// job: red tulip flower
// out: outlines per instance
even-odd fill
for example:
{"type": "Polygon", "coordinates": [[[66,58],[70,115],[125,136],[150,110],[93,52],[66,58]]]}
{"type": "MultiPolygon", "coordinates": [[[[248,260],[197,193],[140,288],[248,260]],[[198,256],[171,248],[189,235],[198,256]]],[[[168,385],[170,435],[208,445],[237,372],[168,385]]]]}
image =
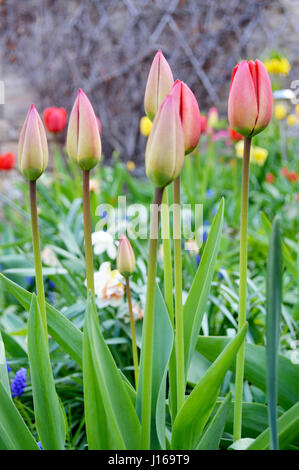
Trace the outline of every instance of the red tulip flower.
{"type": "Polygon", "coordinates": [[[63,108],[51,107],[44,109],[43,117],[45,126],[48,131],[52,133],[57,133],[61,132],[65,129],[67,121],[67,113],[65,109],[63,108]]]}
{"type": "Polygon", "coordinates": [[[262,131],[269,124],[272,114],[272,88],[270,79],[267,71],[264,65],[261,61],[257,60],[255,62],[251,61],[243,61],[236,65],[233,72],[231,81],[228,105],[228,117],[230,126],[237,132],[245,137],[252,137],[262,131]]]}
{"type": "Polygon", "coordinates": [[[275,178],[275,176],[271,173],[267,173],[266,176],[266,181],[271,184],[274,182],[275,178]]]}
{"type": "Polygon", "coordinates": [[[281,170],[281,172],[282,176],[287,177],[288,177],[289,173],[289,170],[285,167],[284,166],[281,170]]]}
{"type": "Polygon", "coordinates": [[[237,142],[243,139],[243,136],[230,127],[229,128],[229,135],[231,139],[233,142],[237,142]]]}
{"type": "Polygon", "coordinates": [[[200,130],[201,134],[205,134],[207,132],[208,118],[205,116],[201,114],[200,117],[200,130]]]}
{"type": "Polygon", "coordinates": [[[3,170],[10,170],[14,168],[15,162],[15,156],[13,153],[9,152],[2,155],[0,155],[0,171],[3,170]]]}
{"type": "Polygon", "coordinates": [[[184,134],[185,152],[186,154],[191,152],[197,146],[200,136],[201,127],[200,118],[200,113],[198,104],[196,99],[193,93],[187,85],[183,82],[177,80],[174,84],[172,88],[171,93],[175,100],[177,104],[182,124],[184,134]]]}
{"type": "Polygon", "coordinates": [[[298,174],[294,171],[290,171],[287,177],[288,178],[290,182],[297,182],[298,180],[298,174]]]}

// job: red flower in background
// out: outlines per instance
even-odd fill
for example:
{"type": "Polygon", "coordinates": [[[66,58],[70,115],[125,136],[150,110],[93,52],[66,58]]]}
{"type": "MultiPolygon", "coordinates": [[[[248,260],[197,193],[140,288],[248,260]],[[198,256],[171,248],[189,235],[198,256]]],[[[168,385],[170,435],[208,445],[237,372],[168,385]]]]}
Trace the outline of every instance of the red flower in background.
{"type": "Polygon", "coordinates": [[[205,134],[207,130],[207,127],[208,121],[207,117],[201,114],[200,117],[200,130],[201,134],[205,134]]]}
{"type": "Polygon", "coordinates": [[[296,196],[296,200],[298,200],[299,202],[299,193],[297,193],[296,196]]]}
{"type": "Polygon", "coordinates": [[[13,153],[9,152],[2,155],[0,155],[0,171],[3,170],[10,170],[14,168],[15,164],[15,156],[13,153]]]}
{"type": "Polygon", "coordinates": [[[233,142],[237,142],[243,139],[243,136],[230,127],[229,128],[229,135],[231,139],[233,142]]]}
{"type": "Polygon", "coordinates": [[[48,131],[54,133],[58,133],[63,131],[66,125],[67,121],[67,113],[65,109],[63,108],[51,107],[44,109],[43,117],[45,126],[48,131]]]}
{"type": "Polygon", "coordinates": [[[287,177],[289,176],[289,170],[285,167],[284,166],[281,170],[281,172],[282,176],[287,177]]]}
{"type": "Polygon", "coordinates": [[[294,171],[290,171],[287,177],[289,180],[289,181],[293,182],[297,182],[298,180],[298,174],[294,171]]]}
{"type": "Polygon", "coordinates": [[[273,174],[271,173],[267,173],[266,176],[266,180],[267,182],[272,184],[274,182],[275,178],[273,174]]]}

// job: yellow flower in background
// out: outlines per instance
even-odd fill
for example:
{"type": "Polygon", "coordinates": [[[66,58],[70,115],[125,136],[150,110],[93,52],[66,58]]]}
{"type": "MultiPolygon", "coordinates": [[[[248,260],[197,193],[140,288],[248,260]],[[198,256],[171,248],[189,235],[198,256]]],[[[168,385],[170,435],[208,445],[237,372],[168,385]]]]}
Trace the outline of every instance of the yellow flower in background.
{"type": "Polygon", "coordinates": [[[140,133],[145,136],[147,137],[149,134],[152,126],[152,122],[150,120],[147,116],[143,116],[140,120],[140,133]]]}
{"type": "Polygon", "coordinates": [[[268,155],[268,151],[264,148],[260,147],[253,147],[251,154],[251,162],[260,166],[263,166],[266,160],[268,155]]]}
{"type": "Polygon", "coordinates": [[[289,114],[287,117],[287,123],[289,126],[293,126],[297,123],[297,119],[295,115],[293,114],[289,114]]]}
{"type": "Polygon", "coordinates": [[[133,172],[135,170],[136,166],[134,162],[130,160],[126,163],[127,169],[131,172],[133,172]]]}
{"type": "Polygon", "coordinates": [[[298,103],[295,107],[295,112],[298,118],[299,118],[299,105],[298,103]]]}
{"type": "Polygon", "coordinates": [[[287,58],[283,57],[279,58],[275,58],[271,59],[265,61],[264,64],[267,70],[270,74],[275,74],[288,75],[290,71],[291,67],[291,66],[287,58]]]}
{"type": "MultiPolygon", "coordinates": [[[[250,161],[251,163],[259,165],[259,166],[263,166],[266,160],[268,155],[268,151],[264,148],[252,145],[251,147],[250,156],[250,161]]],[[[235,146],[236,156],[239,158],[243,158],[244,145],[244,141],[239,141],[235,146]]]]}
{"type": "Polygon", "coordinates": [[[284,105],[282,104],[277,104],[274,109],[274,115],[277,120],[281,120],[285,118],[287,113],[287,111],[284,105]]]}

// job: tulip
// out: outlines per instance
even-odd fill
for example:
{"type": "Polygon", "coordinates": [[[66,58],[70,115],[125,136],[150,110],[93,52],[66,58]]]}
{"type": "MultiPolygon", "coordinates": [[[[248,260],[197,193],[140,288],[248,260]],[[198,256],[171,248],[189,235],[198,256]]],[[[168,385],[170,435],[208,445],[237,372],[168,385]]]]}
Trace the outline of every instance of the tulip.
{"type": "Polygon", "coordinates": [[[228,105],[228,117],[230,125],[235,131],[241,134],[245,137],[252,137],[262,131],[268,124],[271,118],[272,112],[272,89],[270,79],[267,71],[263,63],[258,60],[254,61],[243,61],[236,65],[233,72],[231,81],[228,105]]]}
{"type": "Polygon", "coordinates": [[[219,120],[219,115],[218,111],[216,107],[212,107],[209,109],[208,116],[208,127],[212,129],[217,128],[217,127],[219,120]]]}
{"type": "Polygon", "coordinates": [[[157,188],[163,188],[175,179],[180,173],[182,169],[184,161],[184,136],[182,124],[174,97],[169,94],[160,107],[154,121],[147,143],[145,156],[146,172],[147,176],[157,188]]]}
{"type": "Polygon", "coordinates": [[[18,161],[20,170],[27,180],[34,181],[39,178],[46,168],[48,161],[48,148],[45,130],[41,119],[34,105],[31,105],[19,137],[18,152],[18,161]]]}
{"type": "Polygon", "coordinates": [[[15,162],[15,156],[13,153],[9,152],[2,155],[0,155],[0,171],[3,170],[10,170],[14,168],[15,162]]]}
{"type": "Polygon", "coordinates": [[[63,108],[53,107],[49,107],[44,110],[43,115],[44,123],[47,130],[52,133],[58,133],[63,131],[66,125],[67,121],[67,113],[65,109],[63,108]]]}
{"type": "Polygon", "coordinates": [[[172,72],[168,63],[160,50],[156,54],[152,63],[148,77],[145,93],[144,104],[145,112],[152,122],[160,106],[166,97],[170,92],[174,81],[173,77],[172,72]]]}
{"type": "Polygon", "coordinates": [[[67,135],[67,151],[70,157],[77,162],[80,168],[87,171],[91,170],[100,161],[101,155],[101,142],[98,122],[92,106],[86,95],[80,88],[70,116],[67,135]]]}
{"type": "Polygon", "coordinates": [[[243,136],[230,127],[229,128],[229,135],[232,141],[235,142],[241,141],[243,138],[243,136]]]}
{"type": "Polygon", "coordinates": [[[208,120],[207,117],[201,114],[200,115],[200,132],[201,134],[205,134],[207,131],[208,120]]]}
{"type": "Polygon", "coordinates": [[[201,125],[200,120],[200,113],[197,101],[193,93],[187,85],[183,82],[177,80],[173,85],[171,93],[175,99],[177,104],[182,124],[184,135],[185,150],[185,154],[190,153],[197,146],[200,136],[201,125]]]}
{"type": "Polygon", "coordinates": [[[125,235],[122,235],[119,242],[117,256],[117,268],[120,273],[125,277],[130,276],[134,272],[136,265],[135,256],[133,250],[129,241],[125,235]]]}

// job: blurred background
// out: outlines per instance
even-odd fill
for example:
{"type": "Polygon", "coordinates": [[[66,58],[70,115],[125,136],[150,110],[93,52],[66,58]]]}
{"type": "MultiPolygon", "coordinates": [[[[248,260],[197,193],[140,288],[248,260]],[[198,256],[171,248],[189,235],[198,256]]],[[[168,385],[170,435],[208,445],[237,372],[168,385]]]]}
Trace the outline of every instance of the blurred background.
{"type": "MultiPolygon", "coordinates": [[[[231,72],[236,62],[245,58],[259,58],[265,60],[277,52],[286,56],[291,66],[290,73],[282,77],[281,87],[289,87],[292,80],[298,78],[299,54],[299,0],[228,0],[224,2],[215,0],[85,0],[43,0],[0,0],[0,79],[5,83],[5,105],[0,105],[0,153],[16,150],[18,135],[29,106],[33,102],[41,113],[46,106],[64,106],[69,114],[79,86],[88,94],[102,123],[102,138],[105,160],[109,161],[114,150],[118,151],[123,161],[131,160],[143,165],[145,138],[139,131],[139,122],[144,113],[143,99],[147,75],[156,50],[161,48],[174,73],[174,77],[186,81],[197,97],[201,111],[205,112],[212,106],[216,106],[222,116],[226,116],[227,101],[231,72]]],[[[63,144],[66,133],[62,133],[60,139],[63,144]]]]}

